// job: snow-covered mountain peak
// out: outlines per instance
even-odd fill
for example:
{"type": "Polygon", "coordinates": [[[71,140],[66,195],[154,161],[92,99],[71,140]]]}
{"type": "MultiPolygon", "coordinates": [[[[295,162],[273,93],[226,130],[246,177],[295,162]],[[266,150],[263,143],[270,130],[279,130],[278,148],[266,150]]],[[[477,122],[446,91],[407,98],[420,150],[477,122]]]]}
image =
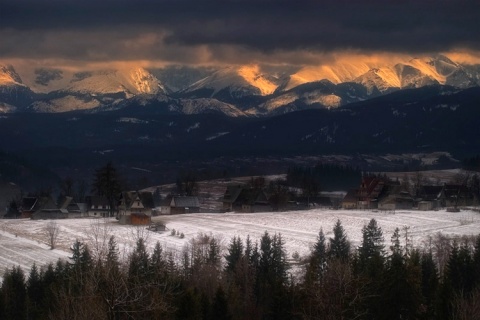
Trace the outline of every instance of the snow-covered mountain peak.
{"type": "Polygon", "coordinates": [[[21,78],[15,70],[13,66],[11,65],[0,65],[0,85],[7,85],[5,86],[12,85],[23,85],[23,83],[21,78]]]}
{"type": "Polygon", "coordinates": [[[150,94],[165,93],[165,89],[158,79],[146,70],[142,68],[138,68],[129,70],[130,78],[132,79],[132,83],[136,88],[137,93],[150,94]]]}
{"type": "Polygon", "coordinates": [[[249,88],[250,94],[261,95],[267,95],[273,93],[278,86],[266,78],[261,72],[259,66],[255,65],[246,65],[248,66],[234,67],[226,67],[215,72],[211,75],[192,84],[186,91],[191,92],[197,90],[206,88],[213,89],[212,97],[213,96],[222,89],[228,88],[232,91],[244,91],[249,88]]]}
{"type": "Polygon", "coordinates": [[[75,73],[69,85],[64,89],[67,91],[87,93],[106,94],[125,92],[128,95],[165,93],[163,86],[158,79],[143,68],[136,68],[132,69],[108,70],[75,73]]]}
{"type": "Polygon", "coordinates": [[[261,72],[258,65],[251,65],[249,66],[244,66],[238,69],[238,73],[246,82],[255,87],[259,89],[262,95],[268,95],[273,93],[277,89],[277,85],[268,80],[261,72]]]}

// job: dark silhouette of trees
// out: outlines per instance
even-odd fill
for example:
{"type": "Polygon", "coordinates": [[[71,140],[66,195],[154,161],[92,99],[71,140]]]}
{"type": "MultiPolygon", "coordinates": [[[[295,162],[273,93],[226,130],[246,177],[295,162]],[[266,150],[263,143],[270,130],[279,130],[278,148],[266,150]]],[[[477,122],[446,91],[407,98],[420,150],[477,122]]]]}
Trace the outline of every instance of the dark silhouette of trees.
{"type": "Polygon", "coordinates": [[[176,181],[177,191],[179,194],[187,196],[193,196],[198,195],[199,190],[197,174],[195,172],[189,171],[187,172],[183,172],[179,174],[176,181]]]}
{"type": "Polygon", "coordinates": [[[117,171],[112,162],[108,162],[104,167],[100,168],[95,171],[94,181],[92,186],[95,193],[97,195],[106,197],[109,205],[109,216],[113,217],[115,214],[117,206],[117,201],[122,188],[119,175],[117,171]]]}
{"type": "Polygon", "coordinates": [[[291,277],[284,240],[280,234],[264,233],[259,241],[234,237],[223,252],[222,243],[213,236],[201,234],[188,243],[181,256],[164,250],[159,242],[150,248],[142,237],[138,238],[132,252],[122,260],[114,237],[109,238],[108,248],[93,258],[87,245],[79,241],[72,244],[70,259],[41,267],[33,265],[26,280],[21,267],[13,267],[5,272],[0,289],[0,319],[233,319],[455,319],[477,319],[479,315],[480,282],[478,272],[480,265],[480,235],[473,239],[460,239],[444,238],[450,247],[444,272],[438,272],[439,261],[432,246],[424,251],[409,245],[407,229],[395,229],[389,250],[384,248],[382,231],[374,219],[362,228],[362,244],[350,251],[346,234],[339,221],[335,224],[333,237],[327,241],[321,229],[307,259],[296,259],[295,278],[291,277]]]}

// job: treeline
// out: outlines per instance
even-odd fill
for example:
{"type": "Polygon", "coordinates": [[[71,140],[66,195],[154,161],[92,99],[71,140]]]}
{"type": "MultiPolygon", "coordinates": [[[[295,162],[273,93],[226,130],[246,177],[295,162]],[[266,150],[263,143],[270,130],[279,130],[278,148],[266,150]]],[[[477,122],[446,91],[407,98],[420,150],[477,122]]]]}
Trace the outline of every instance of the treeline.
{"type": "Polygon", "coordinates": [[[221,242],[213,236],[201,234],[191,241],[177,258],[170,252],[164,252],[158,241],[152,252],[148,252],[144,238],[138,237],[135,249],[122,260],[115,238],[111,237],[103,253],[92,253],[87,245],[77,241],[73,245],[71,258],[66,262],[62,261],[39,268],[35,264],[27,276],[19,266],[6,271],[0,291],[0,319],[268,319],[480,319],[480,237],[450,239],[438,234],[422,249],[412,247],[408,228],[396,229],[387,248],[381,228],[373,218],[362,230],[362,242],[358,248],[353,248],[340,221],[335,224],[331,238],[327,238],[321,229],[309,256],[303,259],[297,258],[294,265],[289,263],[284,241],[280,234],[269,235],[266,231],[259,241],[234,237],[223,252],[221,242]]]}
{"type": "Polygon", "coordinates": [[[287,172],[287,183],[292,186],[296,186],[305,190],[313,190],[314,192],[318,189],[329,191],[340,190],[347,190],[358,186],[362,176],[360,169],[342,165],[330,164],[321,164],[321,163],[312,167],[298,166],[290,167],[287,172]]]}

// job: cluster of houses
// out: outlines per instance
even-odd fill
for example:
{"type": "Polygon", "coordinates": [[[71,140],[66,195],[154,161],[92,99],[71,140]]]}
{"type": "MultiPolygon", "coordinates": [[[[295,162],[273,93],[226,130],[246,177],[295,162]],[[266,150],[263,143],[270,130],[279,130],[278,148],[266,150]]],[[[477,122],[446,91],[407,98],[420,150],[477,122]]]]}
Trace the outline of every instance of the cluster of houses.
{"type": "Polygon", "coordinates": [[[371,176],[364,176],[358,189],[348,191],[342,202],[341,207],[344,209],[368,209],[391,210],[405,209],[434,210],[441,208],[447,208],[456,209],[463,206],[472,206],[477,200],[473,192],[464,185],[446,184],[439,186],[435,186],[427,185],[419,186],[414,195],[410,192],[398,181],[393,181],[386,178],[371,176]]]}
{"type": "MultiPolygon", "coordinates": [[[[151,224],[151,216],[162,215],[196,213],[200,212],[200,202],[197,196],[176,196],[170,195],[156,200],[151,192],[130,192],[121,192],[115,207],[112,211],[108,199],[102,196],[87,196],[84,203],[78,203],[71,197],[64,197],[55,202],[52,197],[22,197],[17,206],[6,211],[5,218],[53,219],[90,217],[104,217],[115,216],[121,224],[144,225],[151,224]]],[[[337,196],[296,197],[283,204],[282,210],[291,210],[306,209],[313,206],[326,208],[396,210],[406,209],[433,210],[440,208],[456,208],[464,206],[471,206],[479,201],[471,191],[464,185],[445,184],[440,186],[419,186],[413,195],[398,181],[393,181],[384,177],[372,176],[364,176],[358,189],[350,190],[342,199],[337,196]]],[[[221,212],[264,212],[273,211],[272,203],[267,192],[264,188],[254,188],[248,185],[230,185],[226,189],[222,199],[221,212]]],[[[7,198],[11,199],[20,193],[18,186],[4,184],[0,186],[0,190],[7,198]]],[[[7,208],[7,202],[1,206],[7,208]]]]}
{"type": "Polygon", "coordinates": [[[63,197],[56,202],[51,196],[31,196],[21,197],[14,208],[7,208],[8,203],[4,203],[6,211],[3,218],[40,219],[58,219],[92,217],[106,217],[115,216],[121,224],[143,225],[147,225],[151,224],[151,218],[156,215],[165,214],[195,213],[200,212],[200,203],[197,197],[179,196],[168,196],[155,203],[152,192],[135,192],[132,191],[120,193],[116,207],[112,210],[107,198],[103,196],[87,196],[84,202],[78,203],[71,197],[63,197]]]}

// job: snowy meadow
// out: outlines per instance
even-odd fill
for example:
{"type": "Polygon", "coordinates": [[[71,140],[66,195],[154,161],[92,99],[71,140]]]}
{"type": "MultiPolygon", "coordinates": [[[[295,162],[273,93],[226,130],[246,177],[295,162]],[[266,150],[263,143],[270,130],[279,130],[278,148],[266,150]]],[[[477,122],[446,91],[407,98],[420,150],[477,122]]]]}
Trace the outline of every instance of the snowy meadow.
{"type": "Polygon", "coordinates": [[[254,241],[258,240],[266,231],[271,234],[280,233],[285,242],[285,246],[291,259],[297,252],[300,257],[308,255],[321,227],[327,239],[331,237],[334,224],[339,218],[354,248],[360,245],[362,234],[361,230],[373,217],[382,229],[386,246],[390,245],[390,238],[397,227],[403,233],[407,232],[413,246],[418,247],[427,246],[431,238],[439,233],[452,237],[470,236],[480,234],[480,213],[473,210],[463,210],[459,212],[399,210],[394,212],[347,210],[335,210],[313,209],[315,210],[266,213],[222,213],[208,214],[204,213],[153,217],[153,221],[166,223],[167,230],[160,232],[149,231],[144,227],[121,225],[114,219],[92,219],[88,218],[55,220],[60,230],[55,249],[51,250],[48,241],[45,228],[49,220],[0,220],[0,278],[7,267],[20,266],[27,272],[33,264],[41,266],[59,259],[67,259],[71,255],[70,248],[74,241],[78,240],[88,244],[94,254],[100,254],[105,250],[109,238],[113,235],[118,243],[121,255],[125,257],[130,253],[139,237],[144,238],[150,249],[159,241],[164,250],[178,253],[200,234],[213,235],[226,248],[232,238],[239,235],[244,241],[248,235],[254,241]]]}

